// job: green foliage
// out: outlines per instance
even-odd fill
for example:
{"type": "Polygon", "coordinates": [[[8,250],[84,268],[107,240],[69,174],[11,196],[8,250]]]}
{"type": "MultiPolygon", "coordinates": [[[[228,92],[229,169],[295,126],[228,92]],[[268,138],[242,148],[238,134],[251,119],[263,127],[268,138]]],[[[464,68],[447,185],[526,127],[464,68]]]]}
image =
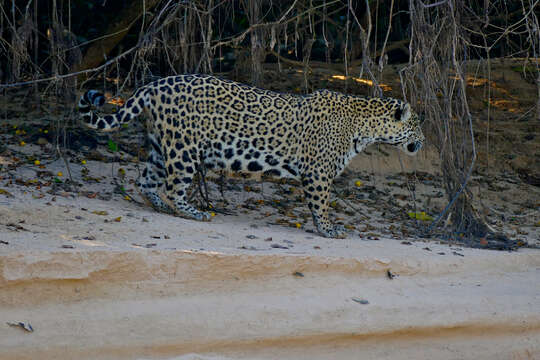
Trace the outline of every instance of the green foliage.
{"type": "Polygon", "coordinates": [[[113,140],[109,139],[108,142],[108,149],[112,152],[117,152],[118,150],[118,143],[114,142],[113,140]]]}

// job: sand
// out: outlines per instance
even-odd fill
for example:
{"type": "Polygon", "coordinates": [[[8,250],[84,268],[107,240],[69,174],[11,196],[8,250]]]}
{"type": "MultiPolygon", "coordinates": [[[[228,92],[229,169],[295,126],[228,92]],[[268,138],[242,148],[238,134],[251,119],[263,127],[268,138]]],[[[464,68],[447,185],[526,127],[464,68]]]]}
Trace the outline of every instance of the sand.
{"type": "MultiPolygon", "coordinates": [[[[132,199],[139,200],[131,183],[137,174],[133,166],[89,161],[86,165],[91,175],[103,179],[72,192],[50,185],[26,182],[37,177],[33,165],[23,166],[4,174],[0,185],[8,194],[0,195],[0,335],[0,359],[432,359],[540,359],[540,250],[523,248],[513,252],[472,249],[431,239],[423,240],[388,230],[389,221],[375,204],[357,203],[364,214],[342,215],[345,223],[357,226],[346,239],[326,239],[317,235],[310,220],[302,216],[306,209],[293,207],[289,218],[271,206],[281,185],[245,183],[258,189],[229,189],[225,194],[235,215],[217,214],[210,223],[202,223],[158,213],[114,192],[113,179],[119,167],[126,168],[125,189],[132,199]],[[33,333],[6,323],[31,324],[33,333]],[[277,221],[287,217],[288,223],[277,221]]],[[[67,177],[64,161],[58,159],[46,165],[53,174],[63,170],[62,181],[67,177]]],[[[396,164],[385,170],[384,162],[376,162],[379,179],[396,172],[396,164]]],[[[367,157],[351,165],[351,172],[371,166],[367,157]]],[[[526,236],[533,241],[539,235],[531,219],[526,236]]],[[[73,162],[70,169],[77,181],[83,165],[73,162]]],[[[414,165],[418,171],[427,166],[425,161],[414,165]]],[[[212,183],[212,194],[218,199],[217,185],[212,183]]],[[[519,191],[520,185],[506,184],[513,191],[519,191]]],[[[420,192],[433,193],[427,184],[420,192]]],[[[414,160],[404,158],[405,169],[414,160]]],[[[294,197],[294,189],[284,185],[294,197]]]]}

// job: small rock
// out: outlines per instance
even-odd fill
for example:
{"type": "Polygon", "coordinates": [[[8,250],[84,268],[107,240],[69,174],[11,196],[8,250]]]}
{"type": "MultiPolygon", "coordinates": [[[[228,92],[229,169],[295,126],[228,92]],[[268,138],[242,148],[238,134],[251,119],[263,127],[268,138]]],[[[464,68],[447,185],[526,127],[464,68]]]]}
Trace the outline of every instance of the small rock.
{"type": "Polygon", "coordinates": [[[33,332],[34,330],[30,323],[19,322],[13,323],[11,322],[7,322],[8,325],[12,327],[18,327],[28,332],[33,332]]]}
{"type": "Polygon", "coordinates": [[[289,249],[289,247],[278,244],[273,244],[272,243],[271,248],[286,249],[289,249]]]}
{"type": "Polygon", "coordinates": [[[352,297],[354,298],[350,298],[354,301],[360,304],[367,305],[365,304],[369,304],[369,301],[364,299],[356,298],[358,297],[352,297]]]}
{"type": "Polygon", "coordinates": [[[46,138],[42,137],[40,137],[39,139],[38,137],[37,144],[40,145],[44,145],[48,144],[48,140],[46,138]]]}

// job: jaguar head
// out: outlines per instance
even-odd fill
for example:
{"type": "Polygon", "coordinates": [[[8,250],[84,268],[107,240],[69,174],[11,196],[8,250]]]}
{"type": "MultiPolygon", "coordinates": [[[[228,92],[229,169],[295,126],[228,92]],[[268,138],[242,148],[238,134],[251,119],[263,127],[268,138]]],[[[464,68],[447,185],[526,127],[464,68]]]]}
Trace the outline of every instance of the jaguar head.
{"type": "Polygon", "coordinates": [[[382,127],[378,132],[377,139],[381,142],[391,144],[397,146],[408,155],[414,155],[422,148],[425,138],[421,128],[422,122],[417,113],[412,110],[410,104],[399,100],[392,99],[389,103],[387,109],[388,109],[381,122],[382,127]]]}

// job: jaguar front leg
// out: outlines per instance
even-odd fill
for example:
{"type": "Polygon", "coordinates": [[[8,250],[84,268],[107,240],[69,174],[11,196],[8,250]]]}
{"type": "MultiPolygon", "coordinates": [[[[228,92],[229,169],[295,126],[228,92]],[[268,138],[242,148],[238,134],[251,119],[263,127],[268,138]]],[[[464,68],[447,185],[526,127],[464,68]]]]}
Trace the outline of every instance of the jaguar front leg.
{"type": "Polygon", "coordinates": [[[302,181],[305,197],[308,203],[308,206],[311,211],[314,223],[318,231],[322,236],[332,238],[346,238],[346,231],[344,227],[340,225],[335,225],[330,222],[328,214],[330,191],[330,180],[325,176],[320,176],[315,173],[309,173],[304,175],[302,181]]]}

